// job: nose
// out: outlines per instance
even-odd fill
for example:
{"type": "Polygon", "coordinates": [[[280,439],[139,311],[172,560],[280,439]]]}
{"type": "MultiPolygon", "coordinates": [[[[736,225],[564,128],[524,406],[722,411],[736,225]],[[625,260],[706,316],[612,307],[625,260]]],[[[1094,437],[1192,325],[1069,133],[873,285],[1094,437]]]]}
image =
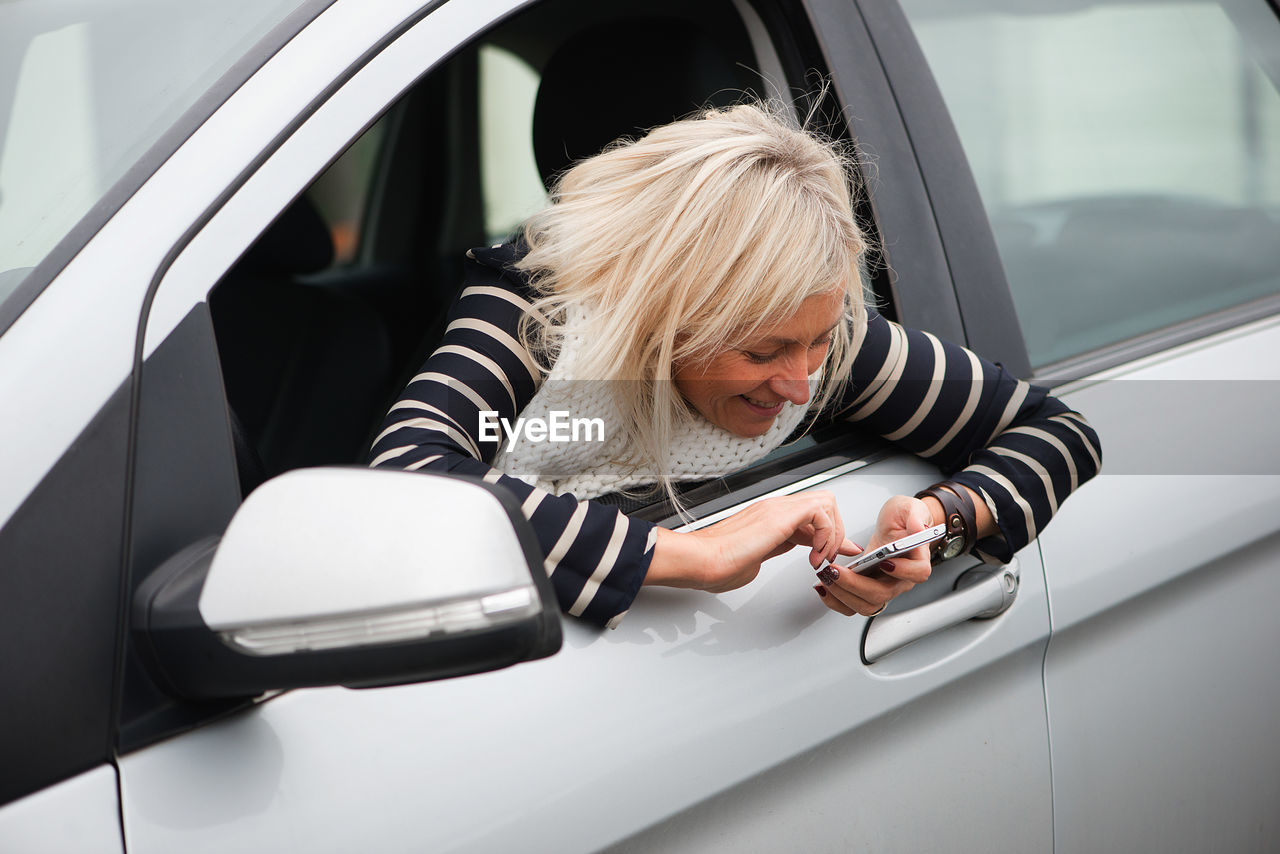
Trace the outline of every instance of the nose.
{"type": "Polygon", "coordinates": [[[769,387],[775,393],[782,396],[795,405],[802,405],[808,402],[810,396],[807,366],[807,361],[801,354],[787,359],[779,366],[780,370],[769,380],[769,387]]]}

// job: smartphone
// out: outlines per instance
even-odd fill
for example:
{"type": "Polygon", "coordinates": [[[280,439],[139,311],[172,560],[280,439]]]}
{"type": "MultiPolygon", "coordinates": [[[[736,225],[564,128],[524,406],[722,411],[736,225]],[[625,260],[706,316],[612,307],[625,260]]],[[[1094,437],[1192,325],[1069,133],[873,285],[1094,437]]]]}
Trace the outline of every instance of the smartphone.
{"type": "Polygon", "coordinates": [[[943,523],[880,546],[856,556],[847,564],[836,564],[843,569],[850,569],[857,572],[864,572],[885,560],[922,545],[926,545],[943,538],[947,532],[947,525],[943,523]]]}

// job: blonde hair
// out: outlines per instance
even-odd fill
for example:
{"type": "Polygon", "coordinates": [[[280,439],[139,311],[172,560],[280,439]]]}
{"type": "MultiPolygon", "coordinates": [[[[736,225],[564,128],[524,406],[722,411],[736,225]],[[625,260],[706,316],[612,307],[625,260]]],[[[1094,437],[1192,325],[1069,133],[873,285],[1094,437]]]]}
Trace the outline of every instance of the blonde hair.
{"type": "Polygon", "coordinates": [[[847,375],[866,322],[862,260],[867,244],[853,213],[850,183],[855,175],[850,154],[838,144],[787,124],[780,109],[745,103],[660,126],[638,140],[616,144],[566,171],[552,190],[552,204],[526,222],[523,234],[530,250],[518,264],[530,277],[538,297],[521,333],[548,365],[554,362],[566,330],[560,321],[570,314],[586,318],[576,364],[590,366],[591,375],[571,379],[612,380],[610,391],[632,442],[644,458],[654,461],[657,480],[680,506],[663,464],[676,419],[696,416],[672,383],[676,364],[709,361],[719,353],[739,347],[767,325],[795,315],[806,298],[843,289],[846,315],[834,331],[813,413],[827,403],[847,375]]]}

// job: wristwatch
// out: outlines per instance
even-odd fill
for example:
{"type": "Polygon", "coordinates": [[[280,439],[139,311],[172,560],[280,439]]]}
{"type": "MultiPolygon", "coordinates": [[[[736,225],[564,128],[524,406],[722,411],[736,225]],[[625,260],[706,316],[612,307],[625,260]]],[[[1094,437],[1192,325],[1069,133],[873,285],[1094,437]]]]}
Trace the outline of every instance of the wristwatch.
{"type": "Polygon", "coordinates": [[[931,561],[935,564],[955,557],[972,549],[976,538],[976,510],[968,491],[962,486],[950,481],[943,481],[917,493],[916,498],[932,497],[940,503],[944,510],[947,534],[931,547],[931,561]]]}

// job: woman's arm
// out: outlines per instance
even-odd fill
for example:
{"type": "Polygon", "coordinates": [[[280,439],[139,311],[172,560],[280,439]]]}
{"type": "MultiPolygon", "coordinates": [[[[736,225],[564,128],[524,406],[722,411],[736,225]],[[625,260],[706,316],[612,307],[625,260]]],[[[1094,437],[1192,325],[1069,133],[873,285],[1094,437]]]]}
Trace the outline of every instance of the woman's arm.
{"type": "Polygon", "coordinates": [[[841,554],[854,555],[862,550],[845,537],[844,528],[833,493],[823,491],[813,491],[790,496],[772,498],[757,502],[716,524],[686,534],[657,528],[656,550],[644,584],[688,588],[721,592],[741,587],[756,578],[763,561],[786,552],[797,545],[810,547],[810,564],[815,568],[841,554]]]}
{"type": "MultiPolygon", "coordinates": [[[[839,411],[846,418],[937,464],[974,503],[974,553],[989,562],[1005,562],[1039,533],[1069,494],[1098,471],[1101,457],[1097,435],[1084,419],[1043,390],[1012,377],[1001,367],[926,333],[904,329],[872,313],[839,411]]],[[[919,547],[867,577],[853,572],[833,572],[818,590],[828,608],[846,614],[876,614],[889,600],[931,576],[928,548],[919,547]]],[[[944,521],[946,514],[937,498],[896,496],[887,501],[879,514],[870,549],[944,521]]]]}
{"type": "MultiPolygon", "coordinates": [[[[840,416],[932,462],[970,491],[979,514],[975,553],[989,561],[1003,562],[1036,537],[1069,494],[1099,471],[1102,456],[1097,435],[1084,418],[1041,388],[1020,380],[968,350],[919,331],[905,329],[872,313],[840,410],[840,416]]],[[[933,521],[941,520],[940,506],[931,499],[925,500],[933,521]]]]}
{"type": "Polygon", "coordinates": [[[490,467],[501,440],[483,438],[480,429],[481,411],[492,411],[512,422],[533,397],[541,376],[518,336],[519,322],[531,296],[521,280],[504,267],[514,258],[509,246],[491,250],[476,250],[466,265],[463,293],[454,305],[442,343],[412,380],[388,414],[370,452],[370,466],[468,475],[499,483],[515,494],[539,541],[560,606],[565,612],[604,626],[620,617],[630,606],[646,574],[653,554],[653,524],[630,518],[603,503],[550,494],[490,467]]]}
{"type": "Polygon", "coordinates": [[[475,251],[467,267],[463,293],[454,307],[443,341],[391,410],[371,450],[371,466],[465,474],[502,484],[518,497],[546,555],[545,564],[563,611],[595,623],[612,625],[626,612],[642,583],[722,592],[752,581],[764,560],[799,545],[810,546],[812,564],[861,550],[846,539],[833,496],[825,492],[765,500],[711,527],[692,533],[676,533],[627,516],[602,503],[551,494],[490,467],[500,442],[480,435],[480,412],[492,411],[512,422],[533,396],[541,376],[518,338],[519,321],[532,296],[518,275],[506,268],[515,256],[510,247],[475,251]]]}

